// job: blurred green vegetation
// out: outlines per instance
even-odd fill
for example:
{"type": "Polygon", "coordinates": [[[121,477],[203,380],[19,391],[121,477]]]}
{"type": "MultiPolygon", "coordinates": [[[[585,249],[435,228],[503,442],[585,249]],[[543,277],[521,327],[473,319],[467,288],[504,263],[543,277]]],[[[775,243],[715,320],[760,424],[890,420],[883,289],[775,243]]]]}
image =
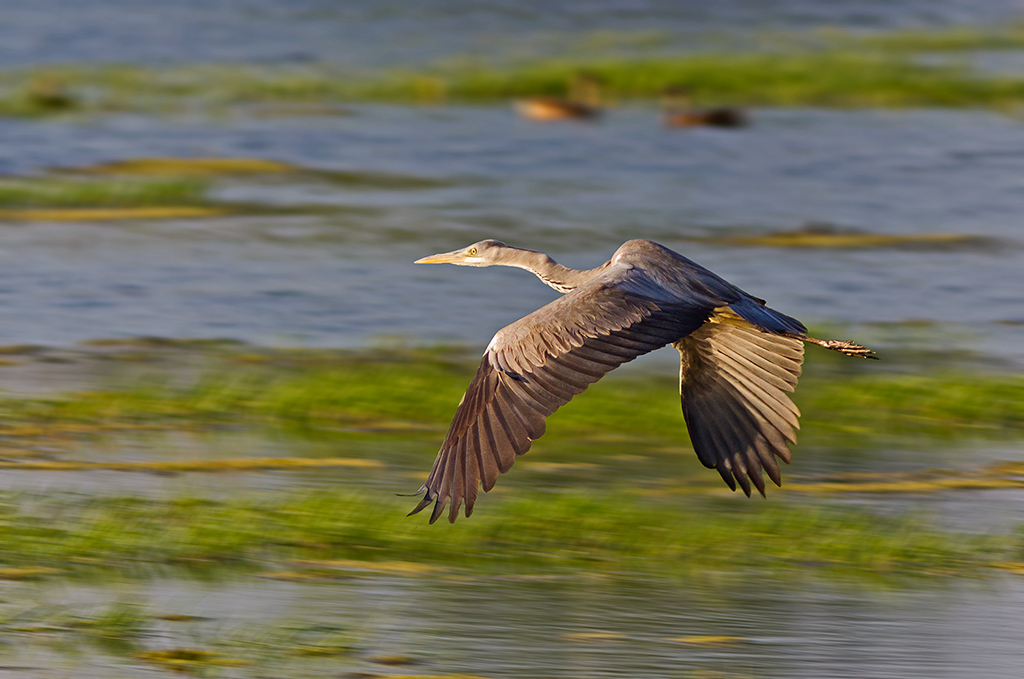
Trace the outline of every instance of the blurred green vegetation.
{"type": "MultiPolygon", "coordinates": [[[[458,351],[408,350],[354,352],[281,352],[250,350],[243,346],[208,355],[209,362],[191,381],[155,372],[143,378],[108,388],[41,398],[0,400],[0,430],[33,426],[89,425],[98,429],[140,425],[173,427],[245,422],[294,427],[331,427],[346,423],[396,428],[409,425],[445,428],[477,365],[458,351]]],[[[851,361],[836,364],[812,349],[807,369],[794,398],[803,413],[803,430],[820,443],[832,435],[847,442],[923,436],[935,438],[1020,436],[1024,431],[1024,376],[1016,373],[944,369],[906,374],[851,361]]],[[[649,441],[679,443],[683,430],[674,375],[611,374],[552,417],[562,435],[589,438],[605,436],[639,436],[649,441]]]]}
{"type": "MultiPolygon", "coordinates": [[[[898,50],[920,52],[964,51],[969,50],[1009,50],[1024,49],[1024,23],[1017,20],[997,26],[978,26],[962,25],[930,30],[916,29],[899,30],[866,36],[844,36],[850,42],[887,50],[898,50]]],[[[837,32],[836,37],[844,35],[837,32]]]]}
{"type": "MultiPolygon", "coordinates": [[[[99,113],[123,111],[168,112],[194,101],[206,106],[221,107],[245,104],[337,102],[439,103],[443,102],[494,103],[521,96],[565,95],[567,79],[582,68],[601,78],[608,99],[659,97],[666,86],[687,85],[697,100],[752,105],[799,106],[1003,106],[1019,102],[1024,94],[1024,79],[981,77],[961,67],[923,65],[904,55],[830,51],[787,54],[711,54],[639,59],[623,58],[582,63],[566,59],[502,66],[478,64],[442,65],[422,70],[350,76],[326,66],[302,71],[215,65],[184,74],[127,67],[67,68],[65,80],[102,91],[102,97],[83,110],[99,113]]],[[[0,99],[0,113],[18,114],[18,108],[4,105],[0,99]]]]}
{"type": "Polygon", "coordinates": [[[806,379],[796,398],[804,413],[803,428],[809,430],[821,428],[846,432],[861,438],[929,436],[933,438],[1020,435],[1024,432],[1024,375],[965,372],[952,371],[929,374],[869,376],[862,375],[836,380],[806,379]]]}
{"type": "MultiPolygon", "coordinates": [[[[204,157],[135,158],[84,167],[56,169],[42,176],[0,178],[0,218],[12,221],[100,221],[124,219],[198,218],[242,213],[251,214],[302,213],[324,210],[321,206],[293,205],[288,207],[217,200],[213,190],[218,185],[235,181],[287,181],[323,184],[350,190],[417,190],[447,185],[446,180],[383,172],[325,171],[304,168],[266,159],[204,157]]],[[[366,208],[337,206],[332,210],[358,212],[366,208]]]]}
{"type": "Polygon", "coordinates": [[[0,209],[30,208],[111,207],[176,205],[199,205],[207,202],[206,196],[211,183],[199,177],[187,177],[148,178],[120,177],[97,180],[50,177],[0,179],[0,209]]]}
{"type": "MultiPolygon", "coordinates": [[[[118,181],[118,176],[133,181],[139,181],[145,177],[166,177],[169,182],[182,180],[199,181],[215,178],[267,175],[285,176],[294,179],[317,179],[339,187],[387,190],[406,190],[435,188],[450,185],[445,180],[404,174],[370,171],[347,171],[311,169],[278,161],[259,158],[231,157],[145,157],[123,159],[89,166],[61,169],[62,173],[83,176],[113,176],[108,181],[118,181]]],[[[93,179],[98,183],[102,180],[93,179]]]]}
{"type": "Polygon", "coordinates": [[[686,86],[696,101],[757,106],[889,107],[940,106],[1002,107],[1019,103],[1024,97],[1024,79],[983,77],[957,65],[925,65],[903,55],[828,51],[785,54],[764,53],[691,55],[673,58],[589,62],[583,65],[558,62],[529,64],[506,70],[482,67],[438,76],[452,99],[481,102],[540,94],[563,95],[566,81],[575,72],[583,68],[601,80],[610,99],[659,97],[670,86],[686,86]]]}
{"type": "Polygon", "coordinates": [[[322,574],[350,562],[411,562],[456,571],[460,569],[546,573],[587,569],[625,573],[687,574],[697,570],[722,571],[767,568],[778,574],[812,567],[850,574],[955,574],[1020,559],[1024,545],[1019,536],[970,534],[938,529],[918,517],[886,515],[848,505],[812,505],[776,499],[771,502],[733,503],[649,500],[627,492],[589,494],[576,490],[542,492],[518,488],[513,495],[488,498],[488,510],[452,525],[427,526],[422,517],[406,518],[411,499],[344,489],[308,491],[218,500],[193,498],[79,497],[20,498],[10,494],[0,496],[0,559],[16,568],[58,565],[65,574],[110,573],[143,577],[163,573],[169,568],[255,570],[278,564],[322,574]]]}
{"type": "Polygon", "coordinates": [[[849,229],[840,229],[827,225],[813,224],[802,228],[762,233],[732,234],[700,237],[695,241],[743,247],[828,248],[895,248],[925,250],[935,250],[973,248],[993,248],[999,245],[996,240],[972,234],[930,233],[904,234],[881,234],[849,229]]]}
{"type": "MultiPolygon", "coordinates": [[[[568,46],[564,55],[527,60],[501,60],[464,57],[399,69],[353,72],[327,63],[292,67],[249,66],[214,63],[162,68],[121,65],[53,66],[0,72],[0,115],[42,115],[72,112],[101,113],[131,111],[159,114],[250,105],[334,105],[348,102],[433,103],[496,103],[517,97],[566,94],[567,80],[582,69],[601,78],[609,101],[658,97],[669,86],[686,86],[698,101],[759,106],[892,107],[920,106],[1010,108],[1024,101],[1024,77],[987,74],[968,68],[964,60],[934,59],[936,55],[962,55],[981,50],[1024,48],[1024,24],[988,27],[958,26],[942,29],[860,34],[837,31],[815,31],[753,42],[755,50],[714,53],[671,53],[662,36],[655,48],[627,50],[579,50],[576,57],[568,46]]],[[[308,112],[331,115],[345,111],[320,107],[308,112]]]]}
{"type": "MultiPolygon", "coordinates": [[[[568,453],[572,468],[575,446],[585,449],[585,459],[611,471],[615,455],[645,451],[654,456],[637,478],[617,475],[582,492],[577,482],[538,486],[505,481],[486,500],[487,509],[450,527],[428,527],[422,517],[405,518],[415,500],[345,487],[248,496],[241,492],[221,499],[4,495],[0,504],[0,558],[11,577],[55,577],[54,566],[64,573],[113,571],[143,575],[165,568],[256,569],[298,560],[321,564],[338,560],[410,562],[445,567],[546,571],[550,569],[685,572],[693,569],[770,568],[775,572],[816,564],[832,570],[874,573],[955,573],[1024,560],[1024,534],[977,535],[936,528],[924,517],[819,499],[851,490],[923,492],[954,488],[1015,487],[1020,465],[997,466],[951,484],[947,476],[883,475],[813,484],[796,484],[788,495],[773,494],[768,502],[727,502],[715,497],[726,492],[710,472],[696,481],[645,477],[665,449],[676,453],[686,448],[674,376],[636,372],[607,377],[553,416],[546,444],[568,453]]],[[[45,469],[59,449],[74,455],[74,441],[93,434],[140,427],[173,430],[269,426],[292,435],[334,436],[343,454],[350,431],[361,431],[386,448],[436,447],[477,362],[458,349],[274,350],[233,343],[144,341],[96,343],[91,359],[118,376],[86,392],[0,399],[0,438],[14,461],[21,440],[32,469],[45,469]],[[32,446],[47,451],[39,466],[32,446]]],[[[1018,438],[1024,433],[1024,376],[979,370],[892,372],[909,366],[857,361],[813,351],[797,394],[806,440],[851,449],[901,441],[947,443],[987,437],[1018,438]]],[[[392,488],[414,487],[403,452],[359,465],[360,473],[389,477],[392,488]]],[[[37,347],[6,350],[9,362],[46,359],[37,347]]],[[[518,475],[545,473],[542,459],[517,464],[518,475]]],[[[229,460],[208,470],[233,468],[229,460]]],[[[416,478],[430,466],[425,456],[416,478]]]]}

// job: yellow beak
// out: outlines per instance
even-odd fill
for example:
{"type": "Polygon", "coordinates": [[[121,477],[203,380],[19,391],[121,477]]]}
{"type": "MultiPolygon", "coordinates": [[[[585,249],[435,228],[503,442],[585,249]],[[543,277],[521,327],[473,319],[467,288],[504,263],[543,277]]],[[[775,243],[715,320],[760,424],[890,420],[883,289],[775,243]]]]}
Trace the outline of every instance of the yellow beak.
{"type": "Polygon", "coordinates": [[[437,254],[421,258],[413,263],[420,264],[454,263],[464,259],[464,253],[462,249],[450,252],[437,254]]]}

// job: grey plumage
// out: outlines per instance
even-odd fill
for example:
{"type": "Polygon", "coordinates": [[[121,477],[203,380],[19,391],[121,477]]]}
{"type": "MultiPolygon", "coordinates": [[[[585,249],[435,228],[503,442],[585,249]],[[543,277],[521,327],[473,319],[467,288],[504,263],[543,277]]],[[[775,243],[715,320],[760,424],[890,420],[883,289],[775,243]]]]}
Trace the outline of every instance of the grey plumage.
{"type": "Polygon", "coordinates": [[[749,496],[753,487],[765,494],[764,473],[778,486],[782,482],[776,457],[790,462],[789,443],[795,443],[799,412],[786,394],[794,390],[801,370],[805,340],[849,355],[873,358],[873,352],[851,342],[810,338],[801,322],[775,310],[696,263],[656,243],[645,240],[628,240],[604,265],[584,272],[561,266],[543,253],[511,247],[497,241],[485,240],[455,251],[423,258],[416,263],[448,263],[467,266],[505,265],[527,269],[564,296],[498,331],[486,349],[477,372],[459,406],[427,480],[419,491],[424,497],[410,515],[434,503],[430,523],[436,521],[449,503],[449,521],[454,522],[464,501],[466,517],[471,515],[480,485],[486,493],[544,431],[547,417],[606,373],[639,356],[671,343],[680,353],[680,391],[683,413],[697,457],[706,467],[715,468],[733,491],[737,485],[749,496]]]}

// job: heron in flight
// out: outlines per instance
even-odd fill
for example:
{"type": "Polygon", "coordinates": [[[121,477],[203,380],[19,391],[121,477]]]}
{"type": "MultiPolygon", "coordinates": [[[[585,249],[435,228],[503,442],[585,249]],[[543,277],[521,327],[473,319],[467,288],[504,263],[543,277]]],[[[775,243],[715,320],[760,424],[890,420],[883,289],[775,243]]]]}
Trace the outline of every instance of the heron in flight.
{"type": "Polygon", "coordinates": [[[450,502],[449,521],[454,522],[464,501],[467,518],[472,512],[481,485],[486,493],[544,431],[546,418],[610,370],[669,343],[680,352],[680,390],[683,414],[696,455],[706,467],[715,468],[733,491],[738,485],[748,497],[754,487],[764,496],[764,474],[781,486],[778,458],[790,463],[789,443],[796,443],[799,411],[786,394],[793,391],[801,371],[804,341],[853,356],[875,358],[872,351],[850,341],[813,339],[799,321],[777,311],[698,264],[650,240],[631,240],[619,247],[608,262],[587,271],[564,267],[542,252],[512,247],[495,240],[484,240],[458,250],[418,259],[416,263],[442,263],[480,267],[500,265],[527,269],[563,296],[498,331],[487,347],[476,374],[461,401],[426,482],[417,493],[425,495],[410,515],[434,503],[430,523],[436,522],[450,502]]]}

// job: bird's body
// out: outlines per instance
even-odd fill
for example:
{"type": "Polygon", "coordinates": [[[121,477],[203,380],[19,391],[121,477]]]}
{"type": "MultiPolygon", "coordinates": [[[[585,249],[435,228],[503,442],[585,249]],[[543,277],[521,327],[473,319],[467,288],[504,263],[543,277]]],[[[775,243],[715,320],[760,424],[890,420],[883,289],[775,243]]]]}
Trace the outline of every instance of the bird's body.
{"type": "Polygon", "coordinates": [[[527,269],[564,296],[496,332],[459,407],[428,478],[420,491],[426,494],[412,514],[435,502],[430,522],[437,520],[450,500],[449,521],[454,521],[464,500],[469,517],[481,484],[485,491],[544,433],[546,417],[612,369],[669,343],[681,353],[680,388],[684,418],[700,462],[716,469],[734,491],[738,483],[748,496],[752,487],[764,494],[763,471],[778,485],[781,481],[776,456],[789,463],[788,443],[795,443],[799,412],[789,399],[801,370],[804,342],[811,342],[851,355],[868,357],[872,352],[854,343],[810,338],[801,322],[774,310],[700,265],[650,240],[631,240],[621,246],[607,263],[585,272],[563,267],[543,253],[510,247],[489,239],[459,250],[423,258],[416,263],[449,263],[470,266],[506,265],[527,269]]]}
{"type": "Polygon", "coordinates": [[[601,103],[601,83],[595,76],[584,73],[576,73],[568,80],[568,97],[532,97],[514,100],[514,107],[521,117],[531,120],[545,122],[563,120],[575,120],[592,121],[601,117],[603,110],[601,103]]]}
{"type": "Polygon", "coordinates": [[[666,89],[663,99],[663,122],[666,127],[698,127],[702,126],[728,128],[739,128],[748,126],[750,122],[750,115],[743,109],[730,106],[694,107],[688,90],[676,87],[666,89]]]}
{"type": "Polygon", "coordinates": [[[664,117],[664,124],[668,127],[696,127],[700,126],[713,127],[736,128],[749,126],[749,119],[746,113],[739,109],[728,107],[716,107],[705,109],[695,109],[679,111],[667,111],[664,117]]]}
{"type": "Polygon", "coordinates": [[[599,118],[602,112],[600,107],[594,105],[562,98],[548,97],[536,97],[526,99],[516,100],[514,104],[517,111],[521,117],[531,120],[544,122],[562,120],[593,120],[599,118]]]}

